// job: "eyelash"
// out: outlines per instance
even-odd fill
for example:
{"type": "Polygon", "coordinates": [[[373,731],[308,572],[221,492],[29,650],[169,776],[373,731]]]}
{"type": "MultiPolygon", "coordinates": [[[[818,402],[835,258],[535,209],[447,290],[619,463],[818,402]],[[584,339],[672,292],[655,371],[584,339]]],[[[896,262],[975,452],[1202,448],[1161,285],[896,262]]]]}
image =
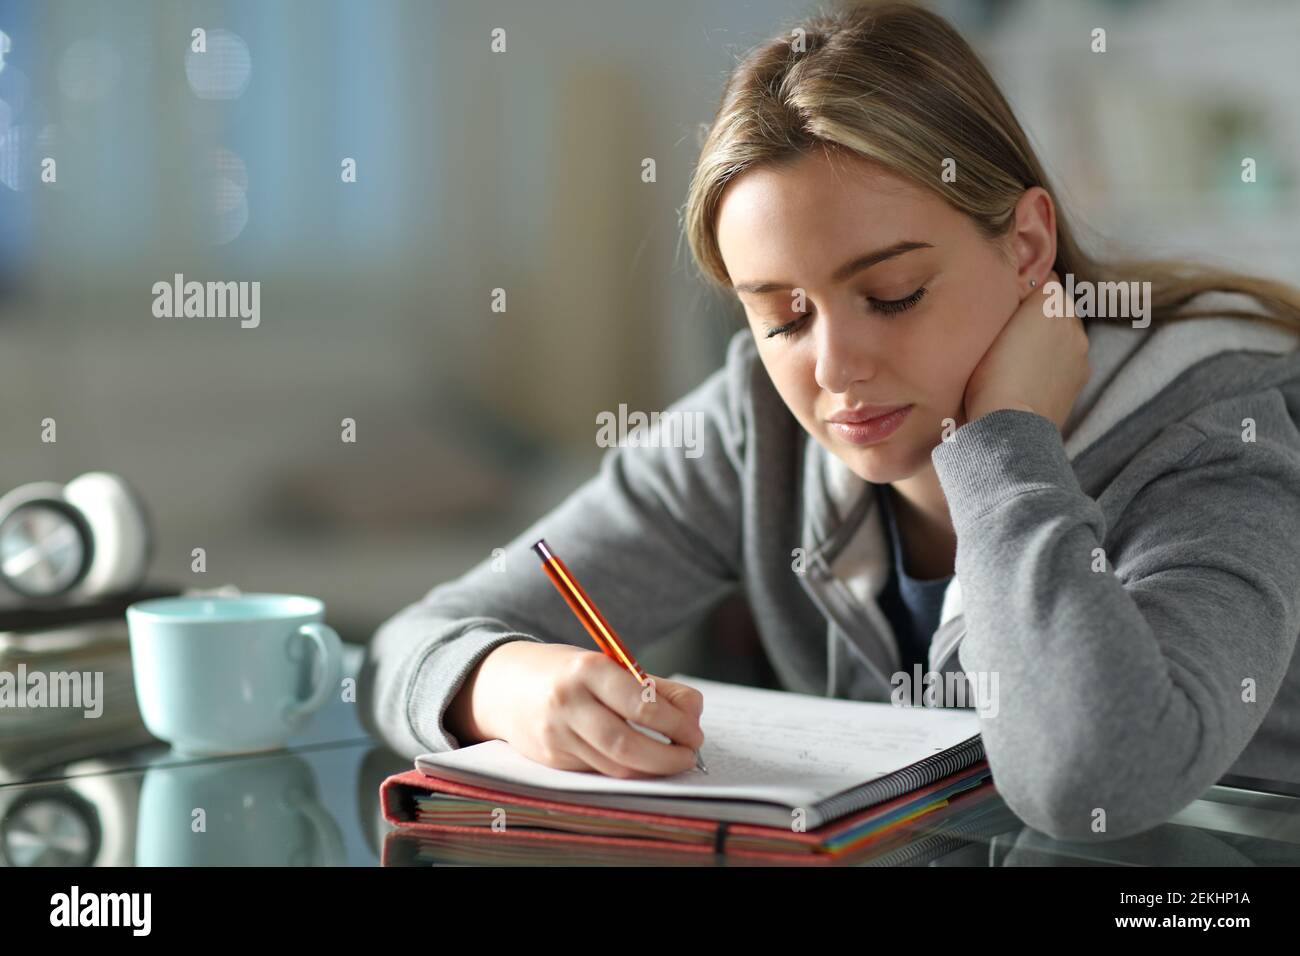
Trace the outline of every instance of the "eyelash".
{"type": "MultiPolygon", "coordinates": [[[[923,286],[906,297],[896,300],[887,300],[869,299],[875,309],[883,314],[896,314],[907,310],[915,306],[923,298],[927,291],[927,287],[923,286]]],[[[808,316],[802,316],[782,326],[769,330],[766,337],[770,338],[777,335],[788,337],[796,333],[808,316]]]]}

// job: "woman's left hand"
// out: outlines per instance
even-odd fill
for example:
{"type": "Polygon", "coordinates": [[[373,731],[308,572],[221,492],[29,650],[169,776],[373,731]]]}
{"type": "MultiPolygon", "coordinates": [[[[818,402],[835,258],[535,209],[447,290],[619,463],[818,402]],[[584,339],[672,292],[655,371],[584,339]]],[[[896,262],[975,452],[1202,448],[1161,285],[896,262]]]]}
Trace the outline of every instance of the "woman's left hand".
{"type": "Polygon", "coordinates": [[[966,421],[971,422],[993,411],[1006,408],[1019,409],[1042,415],[1052,421],[1061,429],[1089,376],[1088,349],[1089,341],[1080,317],[1057,317],[1044,315],[1047,282],[1060,280],[1053,271],[1040,288],[1031,291],[1008,321],[971,374],[964,395],[966,421]]]}

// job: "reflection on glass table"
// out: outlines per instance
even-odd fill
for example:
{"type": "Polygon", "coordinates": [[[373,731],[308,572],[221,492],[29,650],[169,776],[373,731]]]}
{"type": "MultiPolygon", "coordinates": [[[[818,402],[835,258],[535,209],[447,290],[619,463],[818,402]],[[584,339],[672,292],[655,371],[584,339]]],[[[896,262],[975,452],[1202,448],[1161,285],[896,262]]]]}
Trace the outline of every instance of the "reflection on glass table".
{"type": "MultiPolygon", "coordinates": [[[[570,844],[540,846],[486,830],[482,835],[458,836],[393,828],[381,818],[379,787],[387,776],[407,770],[410,762],[367,739],[309,744],[289,750],[186,762],[163,760],[88,760],[69,767],[61,779],[0,786],[0,865],[279,865],[283,866],[566,865],[749,865],[710,852],[688,860],[650,845],[621,855],[570,844]]],[[[1129,866],[1152,865],[1263,866],[1300,864],[1300,797],[1219,786],[1212,789],[1163,826],[1126,839],[1086,844],[1060,842],[1024,827],[996,794],[940,819],[913,821],[886,854],[866,854],[834,864],[869,866],[1129,866]]]]}
{"type": "MultiPolygon", "coordinates": [[[[85,625],[61,643],[59,634],[41,634],[41,657],[69,657],[64,666],[103,671],[107,688],[97,717],[17,711],[0,722],[0,865],[312,865],[371,864],[377,862],[376,838],[364,843],[356,826],[341,828],[335,821],[340,798],[355,819],[355,793],[321,792],[321,781],[356,780],[358,763],[374,744],[359,720],[356,701],[337,695],[280,748],[239,755],[197,757],[177,752],[145,731],[134,696],[129,666],[123,667],[124,629],[109,622],[87,642],[85,625]]],[[[346,646],[344,675],[355,676],[360,666],[362,647],[346,646]]],[[[9,658],[28,658],[31,641],[19,642],[10,635],[3,649],[9,658]]]]}
{"type": "MultiPolygon", "coordinates": [[[[1076,843],[1056,840],[1024,826],[995,793],[939,818],[919,819],[900,828],[894,838],[830,863],[812,861],[784,864],[885,867],[898,866],[1292,866],[1300,864],[1300,798],[1216,786],[1168,823],[1132,837],[1096,843],[1076,843]]],[[[535,841],[500,833],[462,834],[398,828],[387,835],[382,860],[388,866],[467,865],[706,865],[745,866],[770,865],[710,854],[688,854],[576,844],[539,847],[535,841]]]]}

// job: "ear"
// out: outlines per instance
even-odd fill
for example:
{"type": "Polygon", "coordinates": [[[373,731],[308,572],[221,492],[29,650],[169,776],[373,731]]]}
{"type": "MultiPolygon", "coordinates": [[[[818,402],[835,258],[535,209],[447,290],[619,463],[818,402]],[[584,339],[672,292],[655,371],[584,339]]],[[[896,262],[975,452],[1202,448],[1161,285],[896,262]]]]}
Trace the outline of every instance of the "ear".
{"type": "Polygon", "coordinates": [[[1017,268],[1017,281],[1019,293],[1022,299],[1031,292],[1030,279],[1036,280],[1036,289],[1041,289],[1051,270],[1056,258],[1056,220],[1054,203],[1049,193],[1040,186],[1028,188],[1017,202],[1011,238],[1013,261],[1017,268]]]}

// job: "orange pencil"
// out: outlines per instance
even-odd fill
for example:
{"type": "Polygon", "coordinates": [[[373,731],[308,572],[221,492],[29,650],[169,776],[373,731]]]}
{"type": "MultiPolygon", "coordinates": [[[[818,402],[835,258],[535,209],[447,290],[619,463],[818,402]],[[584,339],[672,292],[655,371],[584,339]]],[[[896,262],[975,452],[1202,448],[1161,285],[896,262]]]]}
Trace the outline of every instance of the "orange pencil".
{"type": "MultiPolygon", "coordinates": [[[[644,686],[649,680],[643,669],[562,561],[547,546],[544,539],[540,539],[531,546],[542,560],[542,568],[566,602],[604,654],[622,665],[644,686]]],[[[697,768],[704,772],[708,772],[697,749],[695,753],[697,768]]],[[[668,740],[661,734],[651,731],[654,736],[668,740]]]]}

